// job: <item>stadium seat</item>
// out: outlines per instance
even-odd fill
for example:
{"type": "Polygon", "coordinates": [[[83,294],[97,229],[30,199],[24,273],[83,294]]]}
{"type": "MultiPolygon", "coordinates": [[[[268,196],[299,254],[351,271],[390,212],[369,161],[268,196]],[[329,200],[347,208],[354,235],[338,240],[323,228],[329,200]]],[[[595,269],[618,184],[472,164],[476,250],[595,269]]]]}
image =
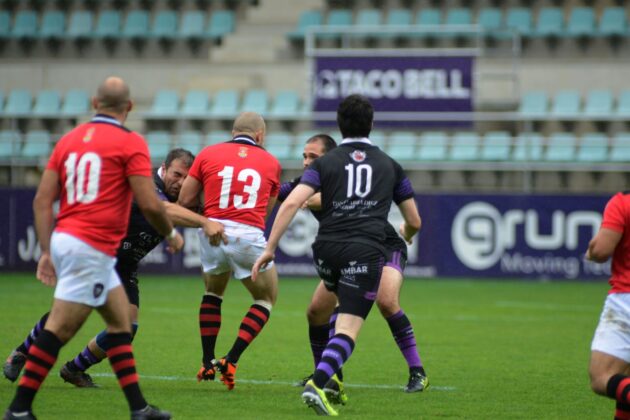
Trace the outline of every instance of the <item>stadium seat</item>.
{"type": "Polygon", "coordinates": [[[171,148],[171,134],[166,131],[151,131],[146,134],[146,139],[148,146],[151,159],[155,162],[164,160],[171,148]]]}
{"type": "Polygon", "coordinates": [[[534,36],[541,37],[559,37],[565,34],[563,9],[552,7],[543,7],[539,13],[537,23],[534,30],[534,36]]]}
{"type": "Polygon", "coordinates": [[[184,98],[180,112],[182,116],[185,116],[189,118],[204,118],[208,116],[209,102],[209,96],[206,91],[196,90],[192,90],[187,92],[186,96],[184,98]]]}
{"type": "MultiPolygon", "coordinates": [[[[533,30],[533,21],[531,11],[526,8],[520,8],[509,8],[506,15],[506,20],[505,27],[510,30],[515,30],[523,37],[528,37],[532,36],[533,30]]],[[[511,35],[507,33],[501,37],[509,38],[511,35]]]]}
{"type": "MultiPolygon", "coordinates": [[[[357,13],[354,25],[356,26],[373,27],[380,27],[382,20],[382,12],[377,9],[360,9],[357,13]]],[[[368,33],[364,32],[362,33],[356,33],[349,35],[352,37],[381,37],[382,33],[378,33],[372,32],[368,33]]]]}
{"type": "Polygon", "coordinates": [[[386,151],[391,157],[397,160],[413,160],[415,156],[417,137],[414,132],[406,131],[395,131],[390,134],[388,145],[386,151]]]}
{"type": "Polygon", "coordinates": [[[13,38],[21,40],[33,40],[37,38],[38,18],[36,12],[31,10],[21,10],[16,13],[11,36],[13,38]]]}
{"type": "Polygon", "coordinates": [[[576,160],[580,162],[605,162],[608,158],[608,138],[606,135],[599,133],[587,133],[582,136],[578,150],[576,160]]]}
{"type": "Polygon", "coordinates": [[[406,26],[411,24],[412,20],[412,15],[408,9],[391,9],[388,13],[385,22],[386,25],[393,25],[406,26]]]}
{"type": "MultiPolygon", "coordinates": [[[[444,22],[445,25],[454,26],[467,26],[472,25],[472,18],[471,11],[466,8],[449,8],[447,11],[444,22]]],[[[467,36],[473,36],[475,32],[467,31],[449,31],[441,34],[442,37],[467,36]]]]}
{"type": "Polygon", "coordinates": [[[0,10],[0,40],[4,40],[10,38],[10,26],[11,16],[9,12],[5,10],[0,10]]]}
{"type": "Polygon", "coordinates": [[[627,17],[625,9],[620,7],[606,7],[602,13],[597,31],[597,35],[605,37],[623,37],[627,35],[627,17]]]}
{"type": "Polygon", "coordinates": [[[279,91],[269,111],[269,116],[277,117],[292,118],[300,115],[300,99],[298,95],[295,91],[279,91]]]}
{"type": "Polygon", "coordinates": [[[71,39],[80,40],[89,38],[93,36],[93,17],[91,12],[87,11],[74,11],[70,16],[66,36],[71,39]]]}
{"type": "Polygon", "coordinates": [[[212,145],[229,141],[232,139],[232,134],[228,131],[214,131],[206,134],[205,145],[212,145]]]}
{"type": "Polygon", "coordinates": [[[5,158],[12,157],[17,155],[19,149],[21,136],[19,132],[15,130],[0,130],[0,158],[5,158]]]}
{"type": "Polygon", "coordinates": [[[566,33],[567,36],[576,37],[589,37],[595,35],[595,18],[593,9],[588,7],[574,7],[571,11],[567,24],[566,33]]]}
{"type": "Polygon", "coordinates": [[[616,110],[616,115],[623,117],[627,117],[630,118],[630,90],[624,90],[619,93],[618,102],[616,110]]]}
{"type": "Polygon", "coordinates": [[[151,37],[162,40],[170,40],[174,39],[177,33],[177,13],[171,10],[160,10],[155,17],[150,32],[151,37]]]}
{"type": "Polygon", "coordinates": [[[266,91],[262,90],[255,89],[253,90],[248,90],[244,95],[241,107],[242,112],[248,111],[249,112],[254,112],[263,115],[267,114],[268,108],[268,96],[266,91]]]}
{"type": "Polygon", "coordinates": [[[179,101],[177,92],[169,90],[162,90],[156,93],[149,115],[153,117],[159,117],[174,118],[178,115],[179,101]]]}
{"type": "Polygon", "coordinates": [[[39,35],[40,38],[48,40],[58,40],[63,38],[65,29],[65,15],[63,12],[56,10],[47,10],[43,15],[39,35]]]}
{"type": "Polygon", "coordinates": [[[607,117],[613,114],[613,97],[611,92],[607,90],[593,90],[588,93],[584,108],[584,115],[591,117],[607,117]]]}
{"type": "Polygon", "coordinates": [[[383,131],[379,130],[372,130],[370,133],[369,138],[371,142],[373,145],[378,147],[382,150],[385,150],[387,141],[386,135],[383,131]]]}
{"type": "Polygon", "coordinates": [[[100,39],[115,39],[120,37],[121,27],[121,16],[119,11],[115,10],[103,10],[99,14],[94,32],[94,37],[100,39]]]}
{"type": "Polygon", "coordinates": [[[572,91],[561,91],[557,93],[551,108],[551,115],[558,117],[576,117],[580,112],[580,103],[581,101],[579,92],[570,90],[572,91]]]}
{"type": "Polygon", "coordinates": [[[185,149],[196,155],[198,154],[202,147],[202,136],[199,132],[195,131],[184,131],[178,135],[177,147],[185,149]]]}
{"type": "Polygon", "coordinates": [[[27,90],[23,89],[13,89],[9,94],[7,98],[6,104],[4,110],[4,114],[7,116],[16,117],[25,116],[29,115],[31,111],[32,101],[31,93],[27,90]]]}
{"type": "Polygon", "coordinates": [[[35,100],[35,103],[33,107],[32,114],[35,116],[52,118],[58,116],[60,112],[61,104],[61,100],[60,96],[58,92],[53,90],[44,90],[39,92],[35,100]]]}
{"type": "Polygon", "coordinates": [[[420,137],[420,142],[416,156],[418,160],[425,161],[443,161],[447,159],[447,152],[448,138],[445,132],[424,132],[420,137]]]}
{"type": "MultiPolygon", "coordinates": [[[[325,22],[325,26],[329,28],[332,27],[348,27],[352,25],[352,11],[347,9],[336,9],[329,11],[325,22]]],[[[316,37],[323,39],[331,39],[338,38],[342,33],[332,30],[321,34],[316,37]]]]}
{"type": "Polygon", "coordinates": [[[196,10],[191,11],[187,11],[182,14],[178,36],[183,39],[192,40],[200,40],[204,38],[205,16],[203,12],[196,10]]]}
{"type": "Polygon", "coordinates": [[[511,137],[509,133],[504,131],[495,131],[486,133],[483,139],[481,148],[480,157],[482,160],[497,161],[506,161],[510,159],[511,137]]]}
{"type": "Polygon", "coordinates": [[[321,11],[317,10],[310,10],[304,12],[301,14],[297,25],[295,29],[287,34],[287,36],[290,40],[297,41],[303,41],[306,35],[306,32],[308,28],[321,25],[323,21],[323,17],[321,11]]]}
{"type": "Polygon", "coordinates": [[[461,161],[473,161],[478,159],[479,151],[479,134],[472,132],[458,132],[453,135],[452,140],[450,154],[450,160],[461,161]]]}
{"type": "Polygon", "coordinates": [[[614,136],[612,143],[609,160],[613,162],[630,162],[630,133],[627,132],[623,133],[619,133],[614,136]]]}
{"type": "Polygon", "coordinates": [[[212,40],[217,40],[222,39],[225,35],[234,31],[235,27],[235,19],[234,12],[227,10],[220,10],[213,12],[213,13],[209,21],[206,36],[212,40]]]}
{"type": "MultiPolygon", "coordinates": [[[[415,24],[423,26],[434,26],[441,25],[442,21],[442,14],[441,10],[433,8],[422,8],[416,15],[415,24]]],[[[425,32],[421,32],[415,33],[413,35],[414,38],[432,38],[436,35],[434,31],[429,31],[425,32]]]]}
{"type": "Polygon", "coordinates": [[[268,134],[265,138],[265,142],[264,146],[266,150],[280,160],[292,158],[296,154],[292,154],[293,146],[293,137],[290,133],[276,131],[268,134]]]}
{"type": "Polygon", "coordinates": [[[89,96],[87,92],[83,90],[73,89],[75,90],[69,90],[66,94],[65,99],[61,108],[61,115],[66,116],[78,116],[85,115],[89,113],[89,96]]]}
{"type": "Polygon", "coordinates": [[[485,8],[480,10],[477,19],[477,23],[484,31],[484,35],[492,37],[496,36],[498,31],[502,29],[502,13],[501,9],[497,8],[485,8]]]}
{"type": "Polygon", "coordinates": [[[570,133],[553,133],[548,139],[547,147],[543,157],[544,161],[571,161],[575,160],[576,152],[576,138],[574,134],[570,133]]]}
{"type": "Polygon", "coordinates": [[[50,132],[43,130],[34,130],[26,133],[22,150],[21,151],[21,157],[28,158],[42,158],[47,157],[50,153],[52,148],[50,132]]]}
{"type": "Polygon", "coordinates": [[[122,37],[133,40],[139,40],[146,39],[149,34],[149,16],[147,11],[143,10],[133,10],[128,13],[122,29],[122,37]]]}
{"type": "Polygon", "coordinates": [[[546,92],[532,91],[524,94],[521,100],[519,111],[522,117],[533,118],[543,117],[543,116],[547,115],[548,107],[548,98],[546,92]]]}
{"type": "Polygon", "coordinates": [[[214,117],[233,117],[238,113],[239,95],[236,90],[222,90],[217,92],[210,108],[210,115],[214,117]]]}
{"type": "Polygon", "coordinates": [[[543,141],[539,133],[522,133],[517,137],[515,146],[513,151],[512,158],[515,161],[523,161],[538,162],[542,159],[543,149],[542,145],[543,141]]]}

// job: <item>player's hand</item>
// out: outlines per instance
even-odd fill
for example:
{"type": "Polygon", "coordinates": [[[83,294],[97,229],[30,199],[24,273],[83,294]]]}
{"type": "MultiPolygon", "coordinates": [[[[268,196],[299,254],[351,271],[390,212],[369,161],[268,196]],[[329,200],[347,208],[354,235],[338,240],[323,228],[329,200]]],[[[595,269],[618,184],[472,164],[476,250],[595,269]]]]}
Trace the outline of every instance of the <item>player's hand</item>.
{"type": "Polygon", "coordinates": [[[208,238],[210,245],[215,246],[219,246],[221,242],[227,245],[228,241],[227,237],[224,232],[224,227],[221,223],[207,219],[207,223],[204,224],[203,229],[205,234],[208,238]]]}
{"type": "Polygon", "coordinates": [[[178,252],[183,248],[184,242],[183,238],[179,232],[177,232],[176,236],[172,239],[170,239],[166,238],[167,244],[168,242],[167,251],[173,254],[178,252]]]}
{"type": "Polygon", "coordinates": [[[256,279],[261,269],[266,267],[270,262],[274,260],[274,255],[270,250],[265,249],[255,262],[252,269],[251,277],[252,281],[256,281],[256,279]]]}
{"type": "Polygon", "coordinates": [[[411,245],[413,242],[413,236],[409,236],[408,238],[408,234],[406,230],[406,226],[405,222],[402,222],[399,228],[399,232],[408,245],[411,245]]]}
{"type": "Polygon", "coordinates": [[[51,287],[56,285],[57,279],[55,269],[50,255],[47,251],[46,253],[42,253],[38,263],[36,275],[37,279],[41,281],[44,284],[51,287]]]}

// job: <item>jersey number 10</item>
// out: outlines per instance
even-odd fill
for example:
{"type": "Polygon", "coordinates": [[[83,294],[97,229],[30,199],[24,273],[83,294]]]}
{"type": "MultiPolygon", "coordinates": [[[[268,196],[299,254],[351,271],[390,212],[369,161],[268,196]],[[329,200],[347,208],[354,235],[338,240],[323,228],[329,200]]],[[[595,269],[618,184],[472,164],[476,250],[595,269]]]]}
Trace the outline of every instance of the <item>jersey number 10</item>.
{"type": "Polygon", "coordinates": [[[65,161],[65,165],[67,180],[66,178],[65,186],[67,193],[67,203],[70,204],[77,202],[85,204],[90,203],[95,200],[98,194],[101,166],[101,159],[99,155],[95,153],[89,152],[81,156],[77,163],[78,153],[70,153],[65,161]]]}
{"type": "Polygon", "coordinates": [[[356,166],[351,163],[344,167],[348,173],[347,196],[349,198],[355,195],[362,198],[366,197],[370,193],[372,184],[372,173],[373,171],[371,166],[367,164],[360,164],[356,166]]]}

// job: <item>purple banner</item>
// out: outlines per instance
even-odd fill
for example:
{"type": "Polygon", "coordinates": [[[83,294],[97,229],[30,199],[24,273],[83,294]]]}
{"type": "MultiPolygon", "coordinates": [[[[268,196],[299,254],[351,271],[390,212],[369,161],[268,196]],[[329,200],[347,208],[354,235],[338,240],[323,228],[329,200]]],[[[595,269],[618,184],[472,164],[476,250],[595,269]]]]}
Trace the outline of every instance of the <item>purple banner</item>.
{"type": "MultiPolygon", "coordinates": [[[[424,194],[415,196],[423,221],[423,228],[408,250],[409,262],[405,273],[406,277],[459,277],[545,279],[607,279],[610,274],[610,264],[596,264],[583,259],[589,241],[598,230],[601,223],[601,214],[610,195],[506,195],[424,194]]],[[[34,190],[0,190],[0,194],[7,199],[0,204],[0,271],[34,271],[39,254],[33,226],[32,205],[34,190]]],[[[317,233],[318,223],[307,210],[299,212],[280,242],[276,258],[279,274],[289,276],[316,276],[311,256],[311,245],[317,233]]],[[[183,252],[174,256],[167,253],[163,243],[143,260],[141,271],[149,273],[180,274],[200,274],[199,240],[195,229],[183,229],[185,244],[183,252]]],[[[397,228],[402,220],[397,208],[393,207],[389,221],[397,228]]]]}
{"type": "MultiPolygon", "coordinates": [[[[402,57],[398,56],[380,57],[354,57],[320,56],[315,58],[313,95],[314,99],[313,110],[317,112],[336,112],[339,102],[348,95],[358,93],[369,98],[377,112],[471,112],[473,108],[473,57],[402,57]]],[[[383,118],[379,117],[375,123],[388,122],[383,118]]]]}

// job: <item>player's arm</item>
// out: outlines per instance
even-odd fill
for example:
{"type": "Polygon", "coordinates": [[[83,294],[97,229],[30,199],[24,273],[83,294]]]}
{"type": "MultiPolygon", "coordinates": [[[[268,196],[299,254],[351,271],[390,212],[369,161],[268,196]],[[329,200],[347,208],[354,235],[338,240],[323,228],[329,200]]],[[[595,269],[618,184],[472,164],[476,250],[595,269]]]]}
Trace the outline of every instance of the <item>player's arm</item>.
{"type": "Polygon", "coordinates": [[[56,276],[50,255],[50,241],[54,226],[53,202],[58,199],[60,191],[59,176],[57,172],[47,168],[43,173],[40,183],[33,202],[34,220],[35,228],[41,249],[41,256],[39,260],[36,277],[46,285],[53,286],[56,282],[56,276]]]}
{"type": "Polygon", "coordinates": [[[202,185],[197,179],[192,176],[187,176],[183,183],[180,191],[178,200],[178,204],[189,209],[197,209],[199,205],[199,197],[202,190],[202,185]]]}
{"type": "Polygon", "coordinates": [[[176,231],[171,221],[168,217],[163,203],[158,197],[155,191],[155,186],[153,180],[146,176],[132,175],[128,177],[128,181],[132,190],[137,204],[143,214],[147,220],[160,234],[164,236],[168,243],[171,251],[176,252],[180,250],[183,246],[183,239],[180,234],[176,231]]]}
{"type": "Polygon", "coordinates": [[[224,233],[224,227],[221,223],[214,221],[208,219],[179,205],[168,202],[163,202],[166,209],[166,214],[174,225],[184,227],[195,227],[202,228],[209,239],[212,245],[218,245],[222,241],[227,245],[227,239],[224,233]]]}
{"type": "Polygon", "coordinates": [[[314,211],[320,211],[321,209],[321,193],[318,192],[311,197],[304,203],[304,207],[314,211]]]}
{"type": "Polygon", "coordinates": [[[270,197],[266,209],[265,221],[267,220],[269,216],[272,212],[274,208],[278,201],[278,198],[276,197],[270,197]]]}
{"type": "Polygon", "coordinates": [[[613,254],[615,249],[622,237],[622,233],[608,228],[601,228],[589,243],[588,249],[586,253],[586,258],[589,260],[602,263],[608,260],[613,254]]]}
{"type": "Polygon", "coordinates": [[[400,227],[400,233],[407,243],[411,244],[413,236],[421,229],[421,219],[414,198],[412,197],[400,202],[398,205],[404,220],[400,227]]]}

